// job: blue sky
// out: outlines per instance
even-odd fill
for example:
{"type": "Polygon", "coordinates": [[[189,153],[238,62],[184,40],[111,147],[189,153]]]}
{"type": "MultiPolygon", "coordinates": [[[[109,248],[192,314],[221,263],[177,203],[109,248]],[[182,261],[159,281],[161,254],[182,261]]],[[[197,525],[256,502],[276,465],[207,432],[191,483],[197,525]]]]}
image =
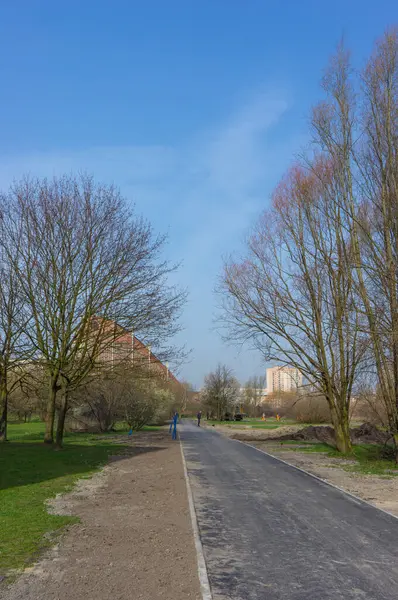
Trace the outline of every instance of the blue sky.
{"type": "Polygon", "coordinates": [[[190,362],[182,368],[181,375],[199,386],[205,374],[220,361],[232,366],[241,381],[265,369],[261,357],[248,349],[225,346],[213,326],[215,303],[213,289],[225,254],[239,250],[247,228],[267,204],[273,187],[306,140],[308,110],[321,96],[318,83],[328,58],[343,34],[358,66],[362,65],[376,38],[390,25],[398,22],[398,2],[391,0],[284,1],[250,0],[156,0],[136,1],[74,0],[62,1],[17,0],[0,3],[0,63],[2,78],[0,101],[0,187],[26,172],[42,176],[80,170],[92,172],[97,179],[115,182],[140,213],[149,218],[157,230],[169,232],[168,257],[183,261],[177,281],[191,293],[183,318],[184,330],[178,339],[193,350],[190,362]]]}

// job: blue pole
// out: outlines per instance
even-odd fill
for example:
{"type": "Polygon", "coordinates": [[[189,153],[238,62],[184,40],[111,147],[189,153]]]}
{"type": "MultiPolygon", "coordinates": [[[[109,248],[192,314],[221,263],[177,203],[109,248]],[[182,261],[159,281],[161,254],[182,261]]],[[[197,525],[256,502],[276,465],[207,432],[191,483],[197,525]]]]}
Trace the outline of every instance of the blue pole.
{"type": "Polygon", "coordinates": [[[172,434],[172,438],[174,441],[177,437],[177,425],[179,414],[176,412],[173,417],[173,420],[170,426],[170,428],[173,427],[172,434]]]}

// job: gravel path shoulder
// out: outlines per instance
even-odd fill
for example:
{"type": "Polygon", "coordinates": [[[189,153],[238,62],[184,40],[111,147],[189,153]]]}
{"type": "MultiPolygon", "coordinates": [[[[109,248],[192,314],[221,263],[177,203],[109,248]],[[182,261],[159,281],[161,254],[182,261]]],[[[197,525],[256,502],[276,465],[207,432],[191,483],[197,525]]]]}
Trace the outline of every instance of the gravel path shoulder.
{"type": "Polygon", "coordinates": [[[74,492],[57,500],[50,509],[80,516],[81,523],[69,527],[59,540],[58,544],[34,566],[28,570],[10,587],[1,589],[0,594],[3,600],[161,600],[197,600],[201,598],[198,578],[196,557],[179,443],[171,441],[165,432],[140,433],[131,444],[131,448],[126,456],[118,456],[100,473],[90,480],[82,480],[74,492]]]}
{"type": "Polygon", "coordinates": [[[282,446],[273,442],[261,442],[255,441],[248,443],[270,454],[307,471],[334,485],[343,489],[398,517],[398,477],[383,477],[375,475],[366,475],[344,470],[343,466],[354,466],[356,462],[339,458],[334,459],[322,453],[312,453],[300,452],[300,448],[288,449],[288,444],[282,446]]]}

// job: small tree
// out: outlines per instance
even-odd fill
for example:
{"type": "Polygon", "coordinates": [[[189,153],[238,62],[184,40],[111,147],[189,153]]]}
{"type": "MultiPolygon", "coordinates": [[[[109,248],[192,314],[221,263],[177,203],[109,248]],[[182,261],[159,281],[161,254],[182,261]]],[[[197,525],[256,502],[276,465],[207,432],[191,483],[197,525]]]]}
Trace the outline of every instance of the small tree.
{"type": "Polygon", "coordinates": [[[189,396],[193,390],[193,385],[186,381],[176,382],[171,380],[168,385],[168,388],[173,396],[174,400],[173,401],[172,410],[176,410],[180,415],[186,412],[189,401],[189,396]]]}
{"type": "Polygon", "coordinates": [[[122,420],[124,416],[123,409],[125,386],[120,376],[106,372],[92,378],[80,389],[71,396],[77,395],[77,403],[81,404],[79,412],[80,416],[87,419],[90,422],[95,422],[101,432],[107,432],[112,430],[118,420],[122,420]]]}
{"type": "Polygon", "coordinates": [[[146,425],[155,422],[163,422],[174,400],[173,394],[163,386],[158,386],[154,380],[146,380],[127,387],[124,399],[124,411],[125,419],[129,425],[134,430],[140,430],[146,425]]]}
{"type": "Polygon", "coordinates": [[[232,370],[224,365],[219,364],[214,372],[209,373],[205,378],[204,386],[201,393],[202,403],[206,410],[211,414],[216,416],[217,420],[222,420],[227,412],[231,411],[239,400],[240,394],[240,388],[239,383],[233,374],[232,370]]]}
{"type": "Polygon", "coordinates": [[[266,385],[266,378],[263,376],[252,376],[246,383],[242,392],[241,401],[243,405],[243,409],[245,413],[252,417],[258,416],[264,399],[264,392],[266,385]]]}
{"type": "Polygon", "coordinates": [[[287,416],[291,417],[297,421],[303,423],[310,423],[314,424],[321,423],[330,423],[330,411],[328,403],[325,398],[325,397],[318,393],[308,393],[306,394],[302,394],[292,403],[287,411],[287,416]]]}

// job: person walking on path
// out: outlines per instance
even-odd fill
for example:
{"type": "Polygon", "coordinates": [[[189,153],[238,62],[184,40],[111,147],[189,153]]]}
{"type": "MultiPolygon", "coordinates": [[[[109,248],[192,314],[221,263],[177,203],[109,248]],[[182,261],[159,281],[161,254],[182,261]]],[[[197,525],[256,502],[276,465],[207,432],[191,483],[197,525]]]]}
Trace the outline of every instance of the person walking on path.
{"type": "Polygon", "coordinates": [[[198,427],[200,427],[200,423],[202,415],[202,411],[199,411],[197,414],[197,418],[198,422],[197,423],[198,427]]]}

